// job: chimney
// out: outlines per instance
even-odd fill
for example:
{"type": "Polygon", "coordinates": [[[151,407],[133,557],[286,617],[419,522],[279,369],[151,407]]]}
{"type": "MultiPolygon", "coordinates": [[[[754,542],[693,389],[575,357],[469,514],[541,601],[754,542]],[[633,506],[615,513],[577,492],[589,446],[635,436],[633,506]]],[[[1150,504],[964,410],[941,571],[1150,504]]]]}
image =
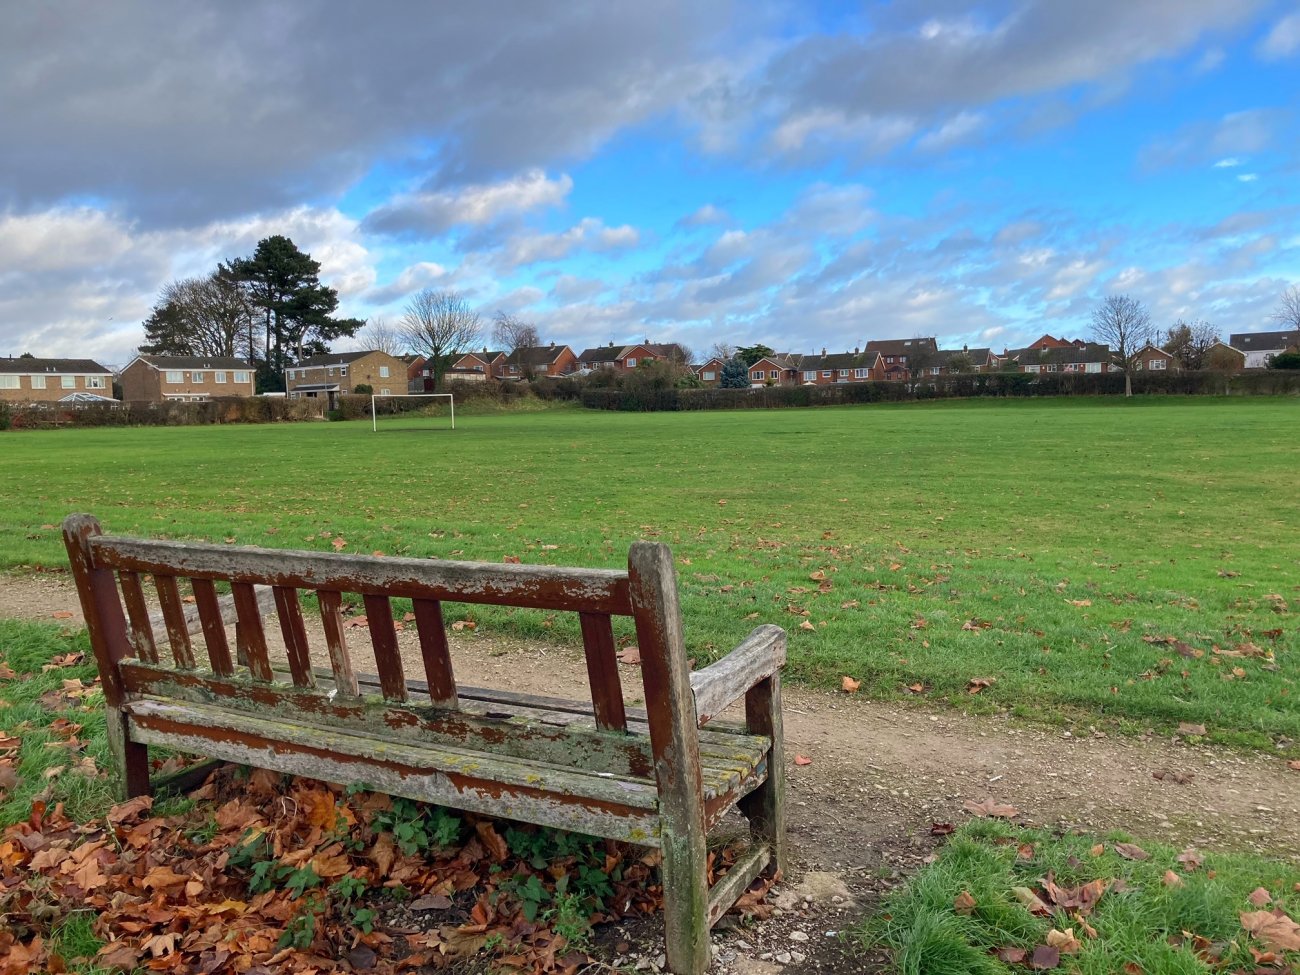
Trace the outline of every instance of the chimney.
{"type": "Polygon", "coordinates": [[[967,353],[968,351],[968,347],[964,342],[963,347],[963,354],[967,353]]]}
{"type": "Polygon", "coordinates": [[[859,347],[855,346],[853,350],[854,355],[858,355],[860,351],[859,347]]]}
{"type": "Polygon", "coordinates": [[[821,351],[821,354],[823,357],[827,355],[827,350],[824,346],[821,351]]]}

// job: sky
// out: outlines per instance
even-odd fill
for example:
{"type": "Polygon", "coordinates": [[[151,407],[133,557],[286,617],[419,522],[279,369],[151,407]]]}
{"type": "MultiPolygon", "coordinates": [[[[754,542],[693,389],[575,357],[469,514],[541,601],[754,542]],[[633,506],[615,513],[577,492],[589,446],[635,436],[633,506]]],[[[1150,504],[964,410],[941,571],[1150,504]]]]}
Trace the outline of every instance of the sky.
{"type": "Polygon", "coordinates": [[[1140,298],[1158,327],[1201,318],[1228,333],[1270,329],[1282,290],[1300,283],[1300,5],[1294,0],[898,0],[861,3],[573,0],[541,6],[523,0],[421,5],[404,2],[188,2],[54,0],[10,7],[0,37],[0,355],[87,357],[122,366],[143,339],[142,323],[167,281],[209,273],[221,260],[250,255],[261,237],[284,233],[318,260],[346,315],[398,322],[411,295],[424,287],[459,292],[487,320],[500,311],[535,322],[543,340],[573,345],[675,340],[700,353],[719,341],[799,352],[844,351],[873,339],[936,335],[942,347],[1019,347],[1044,333],[1088,338],[1091,312],[1110,293],[1140,298]]]}

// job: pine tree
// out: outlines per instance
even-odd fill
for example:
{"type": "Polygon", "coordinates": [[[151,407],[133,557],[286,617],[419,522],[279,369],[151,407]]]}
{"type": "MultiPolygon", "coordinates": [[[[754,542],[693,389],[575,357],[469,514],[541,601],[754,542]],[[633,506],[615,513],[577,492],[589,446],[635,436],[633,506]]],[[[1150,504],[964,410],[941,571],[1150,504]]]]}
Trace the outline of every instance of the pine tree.
{"type": "Polygon", "coordinates": [[[719,384],[721,388],[748,388],[750,384],[748,366],[740,357],[733,357],[725,362],[722,368],[719,384]]]}

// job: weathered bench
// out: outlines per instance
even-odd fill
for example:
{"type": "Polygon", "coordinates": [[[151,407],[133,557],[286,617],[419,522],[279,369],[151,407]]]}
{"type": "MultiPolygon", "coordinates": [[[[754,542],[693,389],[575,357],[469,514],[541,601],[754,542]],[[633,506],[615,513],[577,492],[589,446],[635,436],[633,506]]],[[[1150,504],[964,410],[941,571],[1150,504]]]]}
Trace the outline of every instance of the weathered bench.
{"type": "Polygon", "coordinates": [[[147,746],[156,745],[339,783],[360,783],[412,799],[657,847],[662,850],[667,956],[672,971],[694,975],[709,965],[709,930],[761,872],[782,867],[784,779],[780,682],[787,638],[781,628],[764,624],[720,661],[691,673],[686,659],[672,557],[661,543],[632,544],[627,571],[356,556],[106,536],[90,515],[68,516],[64,536],[102,681],[110,737],[127,796],[150,792],[147,746]],[[590,704],[456,685],[442,610],[443,601],[578,612],[591,694],[590,704]],[[752,842],[748,851],[710,890],[705,834],[735,806],[748,818],[752,842]],[[632,616],[638,643],[646,709],[627,709],[622,696],[612,621],[613,616],[632,616]],[[343,614],[344,594],[362,596],[376,675],[355,673],[343,614]],[[411,599],[425,680],[408,680],[399,650],[391,598],[411,599]],[[315,595],[330,668],[313,669],[300,596],[315,595]],[[287,660],[287,672],[272,668],[262,612],[272,597],[287,660]],[[709,722],[743,696],[745,724],[709,722]],[[162,612],[151,619],[144,578],[151,577],[162,612]],[[187,579],[194,598],[189,617],[179,584],[187,579]],[[194,654],[200,633],[207,662],[194,654]],[[235,623],[235,655],[225,628],[235,623]]]}

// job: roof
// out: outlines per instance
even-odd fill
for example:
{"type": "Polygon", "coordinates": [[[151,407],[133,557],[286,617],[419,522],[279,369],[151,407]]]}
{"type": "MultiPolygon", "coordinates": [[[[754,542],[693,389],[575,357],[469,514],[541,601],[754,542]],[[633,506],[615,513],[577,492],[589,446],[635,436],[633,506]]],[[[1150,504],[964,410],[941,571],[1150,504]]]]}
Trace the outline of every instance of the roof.
{"type": "Polygon", "coordinates": [[[10,358],[0,358],[0,373],[13,374],[45,373],[84,374],[111,374],[111,370],[92,360],[87,359],[29,358],[10,358]]]}
{"type": "Polygon", "coordinates": [[[485,350],[470,350],[458,355],[458,360],[467,356],[473,356],[489,364],[493,362],[498,358],[506,356],[506,352],[498,350],[485,350]]]}
{"type": "Polygon", "coordinates": [[[535,366],[543,366],[552,364],[559,359],[564,351],[570,348],[566,345],[559,345],[551,344],[547,346],[527,347],[519,347],[509,354],[508,361],[513,364],[525,364],[535,366]]]}
{"type": "Polygon", "coordinates": [[[287,368],[312,368],[345,365],[367,356],[374,354],[380,350],[364,350],[360,351],[316,354],[289,366],[287,368]]]}
{"type": "Polygon", "coordinates": [[[630,348],[626,346],[617,346],[609,345],[584,350],[578,357],[579,361],[586,362],[612,362],[622,358],[625,351],[630,348]]]}
{"type": "Polygon", "coordinates": [[[681,346],[671,343],[662,344],[658,343],[639,342],[623,345],[610,345],[586,349],[577,357],[580,362],[612,362],[625,358],[638,349],[644,349],[651,357],[670,358],[680,354],[681,346]]]}
{"type": "Polygon", "coordinates": [[[1300,330],[1240,333],[1230,335],[1228,344],[1240,351],[1247,352],[1276,351],[1285,349],[1293,345],[1300,345],[1300,330]]]}
{"type": "Polygon", "coordinates": [[[1007,357],[1016,360],[1021,366],[1041,364],[1062,364],[1096,362],[1112,362],[1114,357],[1108,344],[1089,343],[1081,348],[1070,346],[1037,350],[1025,348],[1009,352],[1007,357]]]}
{"type": "Polygon", "coordinates": [[[867,342],[865,347],[867,352],[879,352],[885,355],[906,355],[921,352],[937,353],[937,343],[934,337],[916,337],[905,339],[873,340],[867,342]]]}
{"type": "Polygon", "coordinates": [[[991,352],[990,348],[965,348],[963,349],[953,349],[939,350],[931,365],[945,367],[950,359],[956,356],[966,356],[973,365],[981,365],[987,363],[991,352]]]}
{"type": "Polygon", "coordinates": [[[800,368],[800,362],[803,358],[800,354],[790,353],[775,353],[770,356],[765,356],[751,364],[749,368],[752,369],[765,362],[784,370],[796,370],[800,368]]]}
{"type": "Polygon", "coordinates": [[[338,383],[317,383],[313,384],[303,384],[293,387],[292,392],[326,392],[339,391],[340,388],[338,383]]]}
{"type": "Polygon", "coordinates": [[[227,369],[252,370],[251,364],[242,358],[232,357],[151,355],[139,355],[136,360],[142,361],[156,369],[227,369]]]}
{"type": "Polygon", "coordinates": [[[802,356],[799,368],[805,371],[814,371],[856,368],[872,368],[878,359],[878,351],[857,353],[849,352],[835,354],[811,355],[802,356]]]}
{"type": "Polygon", "coordinates": [[[114,398],[87,392],[74,392],[60,398],[57,402],[84,405],[105,405],[120,406],[120,401],[114,398]]]}

